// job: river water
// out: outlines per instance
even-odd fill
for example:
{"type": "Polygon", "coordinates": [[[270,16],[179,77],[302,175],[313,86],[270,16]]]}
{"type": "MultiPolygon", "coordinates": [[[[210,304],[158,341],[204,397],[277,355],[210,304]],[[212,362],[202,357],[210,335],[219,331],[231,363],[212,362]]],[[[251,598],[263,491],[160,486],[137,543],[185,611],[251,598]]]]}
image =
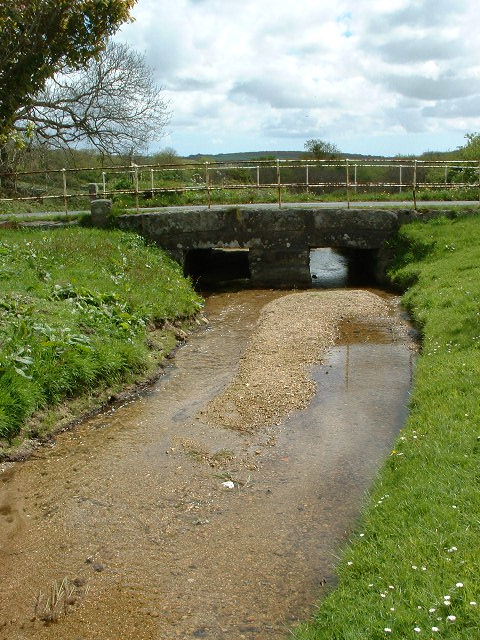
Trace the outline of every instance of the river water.
{"type": "Polygon", "coordinates": [[[310,270],[312,278],[312,285],[316,287],[327,288],[342,287],[346,285],[349,276],[348,263],[347,259],[331,248],[320,248],[311,250],[310,255],[310,270]]]}
{"type": "Polygon", "coordinates": [[[211,294],[206,305],[210,326],[194,335],[178,352],[166,375],[146,395],[94,418],[58,437],[55,445],[38,450],[34,458],[0,472],[0,639],[105,640],[162,640],[195,638],[264,640],[285,638],[293,624],[313,614],[315,601],[335,583],[335,555],[353,531],[365,494],[405,418],[412,371],[412,349],[406,340],[381,327],[350,326],[339,343],[312,373],[318,384],[318,393],[307,409],[292,414],[281,424],[251,435],[205,425],[197,417],[198,411],[230,381],[264,304],[288,293],[263,289],[211,294]],[[233,480],[233,490],[222,484],[233,480]]]}

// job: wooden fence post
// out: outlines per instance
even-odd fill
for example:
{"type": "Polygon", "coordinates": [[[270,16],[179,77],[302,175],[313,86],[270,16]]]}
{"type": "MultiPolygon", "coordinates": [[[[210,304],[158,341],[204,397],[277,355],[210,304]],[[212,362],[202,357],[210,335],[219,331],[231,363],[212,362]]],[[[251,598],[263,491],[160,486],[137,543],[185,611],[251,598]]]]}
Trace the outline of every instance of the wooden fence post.
{"type": "Polygon", "coordinates": [[[68,203],[67,190],[67,186],[66,169],[62,167],[63,187],[63,193],[64,203],[65,213],[68,213],[68,203]]]}
{"type": "Polygon", "coordinates": [[[346,182],[347,202],[347,208],[350,208],[350,195],[349,188],[350,184],[349,169],[349,161],[347,157],[346,162],[346,182]]]}
{"type": "Polygon", "coordinates": [[[278,199],[279,207],[280,209],[282,205],[281,192],[281,181],[280,166],[280,162],[278,158],[277,157],[276,166],[277,174],[278,194],[278,199]]]}
{"type": "Polygon", "coordinates": [[[205,181],[207,193],[207,197],[208,207],[210,210],[211,206],[210,183],[209,173],[209,169],[208,167],[209,163],[207,160],[205,163],[205,181]]]}
{"type": "Polygon", "coordinates": [[[417,186],[417,161],[415,158],[414,165],[413,186],[413,192],[414,210],[417,210],[417,192],[416,194],[417,186]]]}

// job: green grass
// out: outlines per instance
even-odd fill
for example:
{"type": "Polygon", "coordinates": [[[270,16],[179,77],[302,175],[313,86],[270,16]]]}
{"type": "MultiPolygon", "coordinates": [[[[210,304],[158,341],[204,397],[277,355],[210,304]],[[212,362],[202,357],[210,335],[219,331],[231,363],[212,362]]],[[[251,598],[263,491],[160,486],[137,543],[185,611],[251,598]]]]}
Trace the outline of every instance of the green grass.
{"type": "Polygon", "coordinates": [[[25,222],[29,223],[36,222],[44,222],[48,223],[53,222],[59,222],[70,223],[89,215],[88,213],[82,214],[71,214],[67,215],[63,214],[34,213],[30,214],[24,214],[20,213],[18,214],[12,214],[0,219],[0,228],[7,224],[7,228],[19,228],[20,223],[25,222]]]}
{"type": "Polygon", "coordinates": [[[453,220],[441,218],[426,224],[416,223],[402,228],[397,248],[398,260],[392,271],[393,280],[407,290],[403,300],[423,334],[423,352],[418,362],[409,419],[378,478],[362,521],[338,567],[339,585],[321,604],[314,619],[293,634],[299,640],[368,640],[422,638],[430,639],[473,640],[480,637],[480,584],[478,577],[480,558],[480,401],[480,221],[479,217],[453,220]]]}
{"type": "MultiPolygon", "coordinates": [[[[46,212],[63,212],[65,208],[63,199],[46,199],[42,200],[0,202],[0,216],[7,216],[19,214],[39,213],[46,212]]],[[[69,211],[83,210],[90,211],[90,202],[88,197],[81,198],[69,198],[68,207],[69,211]]]]}
{"type": "Polygon", "coordinates": [[[138,236],[117,231],[72,228],[52,231],[0,231],[0,437],[0,444],[10,444],[25,434],[25,424],[34,412],[57,405],[64,399],[95,390],[100,383],[117,384],[148,368],[154,355],[149,347],[149,330],[165,321],[194,315],[201,306],[201,301],[181,272],[180,267],[157,248],[146,246],[144,240],[138,236]]]}
{"type": "MultiPolygon", "coordinates": [[[[210,194],[210,204],[278,203],[278,189],[257,189],[252,187],[251,189],[236,189],[213,190],[210,194]]],[[[208,204],[208,195],[204,190],[181,193],[172,193],[156,194],[150,198],[139,197],[139,208],[152,207],[177,206],[193,205],[204,206],[208,204]]],[[[282,202],[346,202],[347,194],[345,190],[338,190],[326,193],[313,190],[300,192],[282,188],[282,202]]],[[[438,200],[442,201],[463,200],[478,200],[478,190],[472,189],[435,189],[418,191],[417,196],[417,201],[425,201],[438,200]]],[[[390,193],[378,190],[360,191],[355,193],[353,188],[350,192],[350,202],[365,201],[371,202],[382,201],[400,202],[411,201],[413,207],[413,196],[411,191],[405,190],[400,193],[390,193]]],[[[126,209],[135,207],[135,196],[127,194],[113,196],[114,207],[117,212],[122,212],[126,209]]]]}
{"type": "MultiPolygon", "coordinates": [[[[232,189],[212,190],[210,193],[210,204],[220,204],[278,203],[278,190],[274,188],[257,189],[253,186],[249,189],[232,189]]],[[[139,194],[139,209],[149,207],[184,206],[192,205],[205,206],[209,203],[209,195],[203,190],[180,193],[157,193],[151,197],[139,194]]],[[[21,202],[0,202],[0,216],[47,212],[59,212],[64,210],[63,199],[21,202]]],[[[309,192],[282,188],[282,201],[286,203],[291,202],[344,202],[348,199],[345,189],[340,189],[329,192],[312,188],[309,192]]],[[[417,191],[417,201],[427,201],[436,200],[448,202],[454,200],[479,200],[479,194],[477,189],[460,188],[462,189],[434,189],[417,191]]],[[[411,201],[413,207],[413,191],[405,189],[401,192],[392,193],[373,189],[355,192],[352,187],[349,196],[351,202],[365,201],[370,202],[384,201],[393,202],[411,201]]],[[[114,209],[118,214],[136,206],[135,194],[119,194],[113,196],[114,209]]],[[[88,196],[69,198],[68,211],[89,211],[90,207],[88,196]]],[[[175,186],[168,182],[165,186],[170,187],[175,186]]],[[[132,187],[128,183],[126,187],[132,187]]]]}

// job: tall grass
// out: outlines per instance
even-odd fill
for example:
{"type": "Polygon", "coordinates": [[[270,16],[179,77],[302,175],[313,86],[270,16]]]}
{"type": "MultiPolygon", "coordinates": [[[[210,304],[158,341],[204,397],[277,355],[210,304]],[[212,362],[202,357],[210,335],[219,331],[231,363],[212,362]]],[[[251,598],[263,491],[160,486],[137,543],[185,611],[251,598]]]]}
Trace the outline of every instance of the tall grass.
{"type": "MultiPolygon", "coordinates": [[[[145,196],[140,194],[139,199],[139,208],[150,207],[181,206],[191,205],[205,206],[209,203],[214,204],[278,203],[278,189],[274,188],[257,189],[253,187],[249,189],[230,189],[212,190],[209,194],[204,190],[175,193],[149,193],[145,196]]],[[[413,191],[405,189],[401,192],[389,192],[378,189],[360,190],[356,191],[352,188],[348,195],[345,189],[327,190],[311,188],[309,191],[296,189],[281,188],[281,198],[283,202],[346,202],[348,198],[351,202],[362,201],[374,202],[379,201],[396,202],[411,201],[413,207],[413,191]]],[[[480,197],[477,189],[461,188],[463,189],[424,189],[417,192],[417,201],[430,201],[434,200],[445,201],[477,201],[480,197]]],[[[135,196],[131,194],[121,194],[113,197],[114,205],[117,213],[136,206],[135,196]]]]}
{"type": "Polygon", "coordinates": [[[58,403],[64,398],[94,389],[100,380],[112,384],[148,366],[150,354],[147,344],[148,328],[169,319],[192,315],[200,308],[201,302],[188,281],[183,278],[180,268],[159,249],[147,246],[139,236],[119,232],[77,228],[48,231],[2,231],[0,235],[0,407],[0,440],[11,442],[20,432],[25,422],[35,410],[58,403]]]}
{"type": "Polygon", "coordinates": [[[403,300],[423,334],[423,351],[418,363],[409,419],[377,481],[363,519],[344,554],[338,570],[339,586],[320,606],[315,618],[294,633],[299,640],[372,640],[417,638],[459,640],[473,640],[480,637],[480,584],[477,577],[480,560],[480,476],[479,472],[480,438],[480,218],[453,220],[439,219],[426,224],[418,223],[403,227],[397,248],[398,260],[392,272],[392,279],[407,290],[403,300]]]}

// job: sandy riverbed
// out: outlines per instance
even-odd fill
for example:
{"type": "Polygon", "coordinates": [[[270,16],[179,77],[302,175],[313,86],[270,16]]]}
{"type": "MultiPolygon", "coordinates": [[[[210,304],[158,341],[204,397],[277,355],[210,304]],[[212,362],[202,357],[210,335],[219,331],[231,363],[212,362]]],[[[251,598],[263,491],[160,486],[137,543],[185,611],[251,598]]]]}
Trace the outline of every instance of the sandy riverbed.
{"type": "Polygon", "coordinates": [[[399,316],[391,312],[399,301],[391,296],[363,291],[289,293],[269,290],[249,290],[212,295],[207,301],[208,330],[196,333],[178,352],[170,368],[147,395],[88,420],[27,460],[0,474],[0,640],[185,640],[189,638],[264,640],[284,640],[291,626],[313,614],[316,600],[335,584],[335,559],[354,529],[365,494],[405,418],[413,359],[407,340],[402,339],[399,316]],[[266,385],[256,390],[257,407],[262,396],[271,403],[273,419],[302,402],[309,403],[303,411],[291,411],[285,421],[250,432],[210,425],[195,417],[239,377],[258,346],[264,346],[257,354],[257,378],[266,385]],[[297,392],[285,400],[282,386],[292,380],[297,392]],[[339,334],[339,341],[324,358],[323,349],[339,334]],[[52,606],[50,594],[66,584],[52,606]],[[302,396],[300,379],[307,380],[309,392],[302,396]],[[313,385],[316,380],[317,394],[308,401],[313,385]],[[330,321],[335,328],[321,339],[330,321]],[[323,365],[309,366],[319,357],[323,365]],[[235,488],[224,487],[228,478],[235,488]]]}
{"type": "Polygon", "coordinates": [[[243,431],[249,431],[278,422],[291,411],[305,408],[315,393],[316,386],[309,374],[310,365],[319,362],[339,337],[342,326],[350,322],[361,323],[374,322],[393,327],[395,323],[390,304],[377,295],[365,290],[336,290],[332,291],[313,291],[294,293],[272,301],[264,307],[249,345],[240,361],[236,376],[223,392],[213,399],[200,414],[201,419],[211,424],[243,431]]]}

